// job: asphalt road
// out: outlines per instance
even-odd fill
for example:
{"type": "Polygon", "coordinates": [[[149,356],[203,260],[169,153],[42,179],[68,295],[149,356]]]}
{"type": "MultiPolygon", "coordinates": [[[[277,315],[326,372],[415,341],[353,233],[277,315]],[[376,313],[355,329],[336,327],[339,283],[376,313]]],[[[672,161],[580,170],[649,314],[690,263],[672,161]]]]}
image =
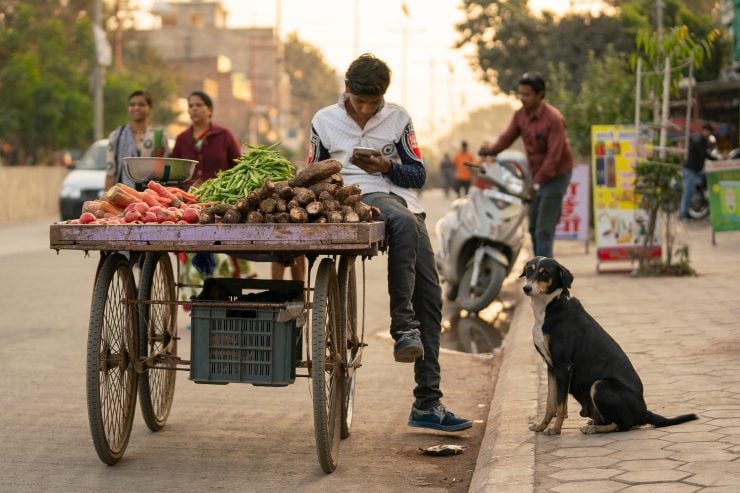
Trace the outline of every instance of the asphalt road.
{"type": "MultiPolygon", "coordinates": [[[[444,402],[456,413],[477,421],[472,429],[456,435],[407,428],[406,422],[412,401],[412,366],[393,362],[392,343],[386,332],[389,325],[384,255],[366,261],[367,313],[365,319],[367,348],[358,383],[352,436],[341,443],[339,465],[332,475],[323,474],[316,458],[310,383],[306,377],[287,387],[269,388],[240,384],[202,386],[189,381],[187,372],[179,372],[172,412],[162,432],[150,433],[137,410],[128,450],[119,464],[110,468],[97,459],[88,428],[85,387],[86,343],[91,294],[98,252],[53,251],[48,248],[48,226],[55,218],[22,223],[0,226],[0,491],[407,491],[422,487],[427,491],[467,491],[485,424],[498,358],[445,351],[442,356],[444,402]],[[447,443],[469,445],[467,453],[452,457],[421,456],[418,448],[447,443]]],[[[424,192],[429,229],[450,204],[439,191],[424,192]]],[[[188,317],[180,316],[181,355],[189,355],[188,317]]],[[[256,264],[260,277],[267,277],[267,264],[256,264]]]]}

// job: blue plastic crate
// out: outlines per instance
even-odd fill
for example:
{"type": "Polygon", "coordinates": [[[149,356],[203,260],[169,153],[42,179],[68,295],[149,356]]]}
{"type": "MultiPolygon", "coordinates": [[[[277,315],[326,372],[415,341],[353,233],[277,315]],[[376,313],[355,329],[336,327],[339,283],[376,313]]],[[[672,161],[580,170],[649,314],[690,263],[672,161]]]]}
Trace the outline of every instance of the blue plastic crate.
{"type": "MultiPolygon", "coordinates": [[[[190,379],[197,383],[224,384],[234,382],[270,386],[285,386],[294,382],[296,364],[301,352],[301,337],[295,321],[277,322],[280,309],[276,308],[242,309],[216,308],[193,305],[191,313],[191,358],[190,379]]],[[[228,279],[230,289],[240,283],[244,289],[252,288],[257,281],[228,279]]],[[[261,281],[260,286],[267,281],[261,281]]]]}

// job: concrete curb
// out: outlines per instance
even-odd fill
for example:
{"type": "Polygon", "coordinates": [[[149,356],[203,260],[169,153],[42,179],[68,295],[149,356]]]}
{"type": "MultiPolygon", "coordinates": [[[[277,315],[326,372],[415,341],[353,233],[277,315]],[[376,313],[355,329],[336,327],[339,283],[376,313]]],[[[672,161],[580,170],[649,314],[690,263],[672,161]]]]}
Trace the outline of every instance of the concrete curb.
{"type": "Polygon", "coordinates": [[[505,491],[509,493],[531,493],[534,489],[535,436],[528,429],[530,418],[536,415],[539,378],[537,360],[538,356],[532,348],[530,330],[532,317],[528,299],[517,289],[516,307],[510,328],[502,346],[503,356],[484,434],[469,491],[474,492],[505,491]]]}

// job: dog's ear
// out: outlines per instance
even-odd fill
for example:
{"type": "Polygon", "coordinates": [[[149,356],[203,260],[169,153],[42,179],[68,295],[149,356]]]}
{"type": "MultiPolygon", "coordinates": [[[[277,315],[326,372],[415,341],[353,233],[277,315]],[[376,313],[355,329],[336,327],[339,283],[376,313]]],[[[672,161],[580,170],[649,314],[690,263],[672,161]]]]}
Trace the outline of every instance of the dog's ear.
{"type": "Polygon", "coordinates": [[[561,280],[564,288],[569,289],[572,285],[574,278],[570,271],[566,268],[561,265],[559,265],[561,280]]]}

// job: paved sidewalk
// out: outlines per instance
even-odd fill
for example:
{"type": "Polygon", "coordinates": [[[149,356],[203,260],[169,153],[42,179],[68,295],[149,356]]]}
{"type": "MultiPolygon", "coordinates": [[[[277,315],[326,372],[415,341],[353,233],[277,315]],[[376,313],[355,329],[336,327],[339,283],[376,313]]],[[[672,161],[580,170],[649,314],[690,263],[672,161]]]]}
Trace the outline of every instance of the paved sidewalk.
{"type": "Polygon", "coordinates": [[[527,299],[522,294],[503,348],[503,360],[470,491],[583,493],[622,492],[634,493],[739,492],[740,484],[740,232],[718,233],[716,246],[711,245],[711,232],[707,222],[689,225],[681,235],[690,246],[691,263],[699,275],[691,278],[670,277],[634,278],[624,273],[596,273],[594,247],[586,254],[582,243],[556,242],[555,255],[575,275],[573,293],[624,349],[642,378],[649,410],[668,417],[693,412],[700,416],[700,420],[660,429],[646,427],[622,433],[584,435],[578,430],[586,421],[579,416],[580,405],[570,396],[568,417],[559,436],[545,436],[528,430],[529,422],[543,414],[546,389],[546,370],[531,341],[532,313],[527,299]]]}

